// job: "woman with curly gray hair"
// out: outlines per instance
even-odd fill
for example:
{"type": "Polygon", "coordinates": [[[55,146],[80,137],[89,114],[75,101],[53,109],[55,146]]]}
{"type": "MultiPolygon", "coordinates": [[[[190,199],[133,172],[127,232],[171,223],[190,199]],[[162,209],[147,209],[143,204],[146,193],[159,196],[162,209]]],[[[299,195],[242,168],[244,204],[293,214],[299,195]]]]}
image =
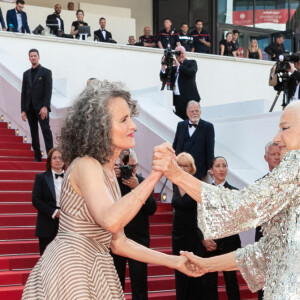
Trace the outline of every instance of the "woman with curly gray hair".
{"type": "Polygon", "coordinates": [[[31,273],[25,287],[22,299],[124,299],[123,291],[112,259],[109,253],[109,248],[116,254],[144,262],[149,263],[159,264],[176,269],[189,275],[193,275],[192,268],[185,257],[167,255],[147,248],[136,243],[124,236],[123,228],[138,212],[152,191],[155,185],[162,176],[161,172],[154,171],[139,185],[129,193],[121,197],[114,170],[114,164],[122,150],[135,147],[134,134],[136,127],[131,118],[137,115],[137,104],[122,84],[94,80],[81,94],[70,109],[61,132],[60,144],[63,160],[70,165],[65,175],[62,187],[61,198],[61,208],[59,230],[55,239],[46,249],[43,255],[31,273]]]}

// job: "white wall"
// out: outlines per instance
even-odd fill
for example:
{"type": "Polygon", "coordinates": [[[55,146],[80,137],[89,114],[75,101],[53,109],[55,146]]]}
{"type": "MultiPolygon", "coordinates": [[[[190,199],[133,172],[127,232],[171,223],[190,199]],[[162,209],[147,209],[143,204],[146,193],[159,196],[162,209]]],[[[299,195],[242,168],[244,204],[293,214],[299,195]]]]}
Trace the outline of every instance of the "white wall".
{"type": "MultiPolygon", "coordinates": [[[[128,44],[128,36],[134,34],[136,30],[135,23],[135,19],[130,17],[130,10],[122,8],[120,9],[111,7],[103,6],[105,13],[101,14],[91,8],[90,12],[85,12],[84,21],[88,23],[91,28],[91,38],[93,41],[93,32],[99,29],[99,18],[104,16],[107,20],[107,28],[112,34],[114,40],[121,44],[128,44]]],[[[29,26],[32,32],[40,23],[44,27],[45,27],[47,16],[54,12],[54,4],[51,8],[36,6],[31,6],[26,4],[24,11],[26,12],[29,26]]],[[[62,10],[61,17],[64,21],[65,33],[69,34],[71,29],[72,22],[76,20],[76,12],[74,11],[62,10]]],[[[4,18],[6,24],[6,11],[15,7],[15,3],[1,3],[1,7],[4,18]]],[[[94,5],[93,7],[98,7],[94,5]]]]}

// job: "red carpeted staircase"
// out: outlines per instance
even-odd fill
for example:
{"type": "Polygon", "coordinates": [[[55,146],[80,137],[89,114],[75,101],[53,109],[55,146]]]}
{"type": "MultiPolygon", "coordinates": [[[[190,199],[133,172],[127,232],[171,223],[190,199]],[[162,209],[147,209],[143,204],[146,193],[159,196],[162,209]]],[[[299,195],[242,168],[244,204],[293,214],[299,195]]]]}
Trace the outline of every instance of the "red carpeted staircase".
{"type": "MultiPolygon", "coordinates": [[[[23,137],[15,135],[15,130],[7,128],[7,123],[0,121],[0,300],[20,300],[24,286],[31,270],[39,258],[38,241],[34,235],[36,216],[36,212],[31,203],[31,193],[35,174],[45,170],[45,162],[33,162],[34,156],[33,151],[30,150],[30,144],[23,144],[23,137]]],[[[159,204],[157,213],[151,219],[151,225],[150,229],[151,237],[151,247],[163,252],[171,254],[171,238],[172,210],[170,204],[159,204]]],[[[174,271],[165,267],[153,265],[149,265],[148,270],[149,280],[148,278],[149,299],[168,300],[175,300],[175,292],[174,271]]],[[[240,287],[242,299],[257,299],[256,296],[249,291],[240,275],[239,276],[240,287]]],[[[220,300],[227,299],[222,275],[220,273],[219,280],[219,288],[220,300]]],[[[126,299],[131,299],[130,293],[131,289],[129,279],[126,279],[126,299]]]]}

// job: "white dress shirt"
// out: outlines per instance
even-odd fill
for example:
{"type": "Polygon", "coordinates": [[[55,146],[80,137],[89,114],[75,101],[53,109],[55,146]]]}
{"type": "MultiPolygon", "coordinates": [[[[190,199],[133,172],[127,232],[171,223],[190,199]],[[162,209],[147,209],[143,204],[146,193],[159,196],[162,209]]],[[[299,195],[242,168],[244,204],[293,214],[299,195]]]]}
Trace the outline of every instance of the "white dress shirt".
{"type": "MultiPolygon", "coordinates": [[[[191,137],[195,131],[196,129],[197,128],[193,126],[189,127],[191,126],[188,126],[189,136],[191,137]]],[[[194,123],[197,124],[198,127],[199,122],[198,120],[198,123],[194,123]]],[[[193,124],[190,122],[189,120],[189,124],[193,124]]]]}
{"type": "MultiPolygon", "coordinates": [[[[56,202],[56,206],[59,207],[60,207],[60,201],[61,187],[63,179],[62,177],[55,178],[55,174],[57,173],[52,170],[52,174],[54,183],[55,190],[56,202]]],[[[59,209],[56,209],[53,214],[52,217],[54,220],[58,210],[59,209]]],[[[63,170],[59,175],[65,172],[63,170]]]]}
{"type": "Polygon", "coordinates": [[[101,31],[104,39],[106,39],[106,30],[103,30],[100,28],[101,31]]]}

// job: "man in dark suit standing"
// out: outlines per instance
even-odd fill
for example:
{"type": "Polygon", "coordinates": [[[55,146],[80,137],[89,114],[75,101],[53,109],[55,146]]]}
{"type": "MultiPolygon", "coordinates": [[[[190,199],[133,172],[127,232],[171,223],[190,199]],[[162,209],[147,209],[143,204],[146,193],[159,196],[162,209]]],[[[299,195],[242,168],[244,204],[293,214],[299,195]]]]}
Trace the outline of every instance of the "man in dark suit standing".
{"type": "Polygon", "coordinates": [[[105,27],[106,27],[106,19],[103,17],[102,17],[99,19],[100,29],[96,31],[94,31],[94,39],[95,41],[104,42],[110,42],[112,39],[112,34],[108,31],[107,31],[105,27]]]}
{"type": "Polygon", "coordinates": [[[50,29],[52,33],[58,36],[62,36],[64,32],[64,22],[61,18],[60,16],[61,10],[61,6],[60,4],[56,4],[54,8],[54,10],[55,10],[53,14],[47,16],[46,24],[50,29]]]}
{"type": "Polygon", "coordinates": [[[6,31],[5,21],[4,20],[1,8],[0,9],[0,22],[2,30],[2,31],[6,31]]]}
{"type": "MultiPolygon", "coordinates": [[[[269,168],[269,172],[272,172],[275,167],[279,165],[280,161],[280,151],[279,147],[276,143],[272,142],[269,142],[265,147],[265,153],[264,158],[267,163],[269,168]]],[[[263,236],[261,225],[256,228],[255,238],[255,242],[258,242],[263,236]]],[[[258,300],[262,300],[263,298],[263,290],[259,290],[258,293],[258,300]]],[[[265,174],[262,178],[268,175],[269,173],[265,174]]]]}
{"type": "MultiPolygon", "coordinates": [[[[174,84],[173,95],[173,105],[175,106],[176,114],[177,115],[184,120],[187,119],[186,112],[187,103],[191,100],[200,101],[200,96],[197,89],[196,80],[196,74],[198,69],[196,60],[190,60],[186,59],[186,49],[182,46],[178,46],[174,51],[180,51],[180,55],[175,55],[174,61],[174,65],[172,71],[172,80],[174,84]]],[[[166,74],[165,70],[166,66],[162,63],[162,69],[160,75],[162,81],[166,78],[166,74]]]]}
{"type": "Polygon", "coordinates": [[[39,239],[40,254],[42,255],[47,246],[55,237],[57,233],[60,213],[60,199],[61,187],[64,174],[63,168],[64,164],[61,157],[61,153],[57,149],[53,148],[49,152],[47,159],[46,167],[47,171],[36,175],[32,195],[32,204],[38,211],[35,234],[39,239]]]}
{"type": "Polygon", "coordinates": [[[27,16],[25,12],[23,12],[24,7],[25,3],[23,0],[17,0],[16,3],[16,8],[14,9],[8,10],[7,13],[6,17],[8,30],[10,30],[14,32],[26,33],[30,33],[30,30],[27,21],[27,16]]]}
{"type": "Polygon", "coordinates": [[[39,52],[35,49],[31,49],[29,52],[29,59],[32,65],[32,68],[23,73],[23,79],[21,97],[21,117],[24,122],[28,118],[32,140],[32,145],[35,155],[35,161],[41,161],[41,154],[38,130],[38,124],[39,122],[43,135],[47,153],[53,146],[53,138],[49,123],[49,116],[52,92],[52,72],[39,64],[39,52]]]}
{"type": "Polygon", "coordinates": [[[215,145],[214,136],[215,138],[214,128],[213,124],[210,123],[201,119],[200,118],[201,114],[201,110],[200,106],[198,102],[192,100],[187,104],[186,112],[188,119],[184,121],[178,123],[173,144],[173,147],[177,155],[182,152],[186,152],[190,153],[193,157],[195,161],[197,171],[195,175],[198,179],[203,179],[207,175],[207,171],[210,169],[214,155],[214,143],[215,145]]]}

